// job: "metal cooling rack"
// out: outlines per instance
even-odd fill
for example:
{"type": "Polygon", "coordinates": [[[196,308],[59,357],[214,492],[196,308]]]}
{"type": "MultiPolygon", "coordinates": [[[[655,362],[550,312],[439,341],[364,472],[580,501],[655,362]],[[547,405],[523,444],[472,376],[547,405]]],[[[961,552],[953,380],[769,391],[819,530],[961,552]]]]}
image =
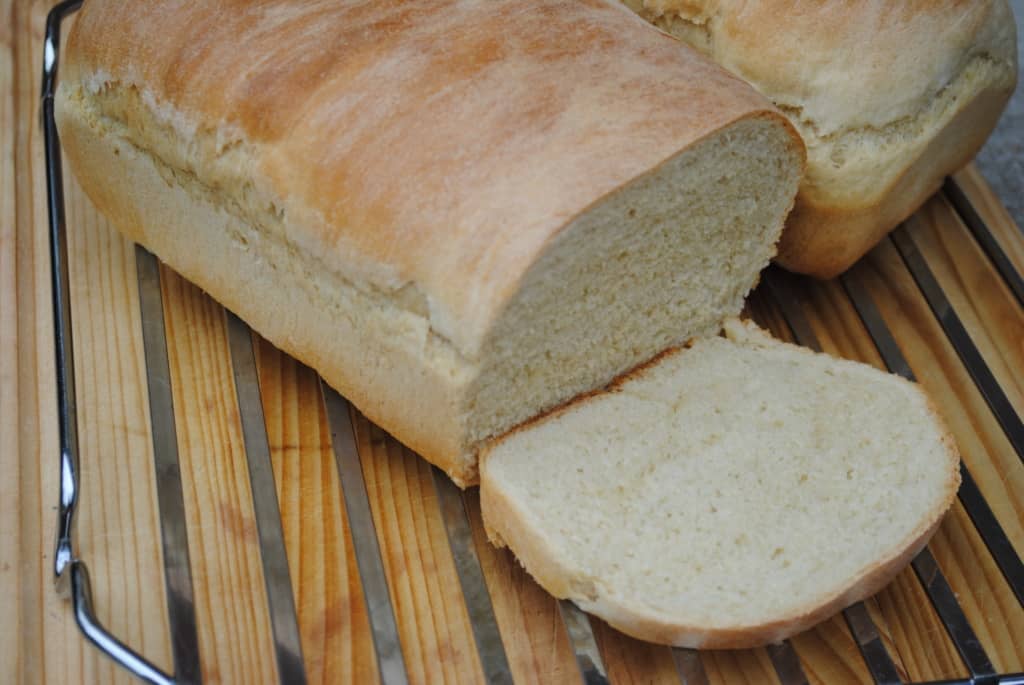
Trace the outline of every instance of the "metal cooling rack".
{"type": "MultiPolygon", "coordinates": [[[[163,684],[201,682],[199,651],[158,265],[154,256],[139,246],[135,248],[150,409],[174,674],[168,675],[118,640],[95,618],[87,567],[74,553],[73,521],[80,488],[68,263],[61,156],[53,109],[62,20],[80,7],[82,0],[65,0],[49,13],[46,25],[41,109],[46,159],[55,335],[61,478],[54,574],[57,591],[69,598],[80,631],[105,654],[145,682],[163,684]]],[[[307,682],[265,426],[251,331],[239,318],[227,314],[231,358],[252,491],[279,681],[289,685],[307,682]]],[[[409,682],[346,399],[321,384],[381,681],[388,685],[409,682]]],[[[485,678],[492,683],[512,683],[512,676],[474,544],[462,494],[441,471],[433,469],[434,484],[485,678]]],[[[897,250],[1020,459],[1024,460],[1024,426],[982,357],[905,227],[891,236],[897,250]]],[[[911,563],[970,676],[932,685],[1024,685],[1024,673],[997,673],[930,551],[926,548],[911,563]]],[[[963,481],[958,497],[1020,604],[1024,605],[1024,566],[965,465],[961,466],[963,481]]],[[[861,280],[848,274],[840,280],[890,371],[913,380],[913,373],[861,280]]],[[[873,681],[885,685],[902,684],[898,670],[863,602],[843,611],[873,681]]],[[[1024,283],[957,182],[948,179],[944,190],[954,207],[1023,306],[1024,283]]],[[[584,683],[598,685],[609,681],[588,616],[568,601],[560,601],[560,612],[584,683]]],[[[764,288],[778,305],[797,343],[820,351],[819,344],[797,301],[797,278],[773,267],[765,273],[764,288]]],[[[788,641],[767,648],[781,685],[808,683],[796,651],[788,641]]],[[[680,681],[686,685],[707,685],[708,679],[697,651],[675,648],[673,655],[680,681]]]]}

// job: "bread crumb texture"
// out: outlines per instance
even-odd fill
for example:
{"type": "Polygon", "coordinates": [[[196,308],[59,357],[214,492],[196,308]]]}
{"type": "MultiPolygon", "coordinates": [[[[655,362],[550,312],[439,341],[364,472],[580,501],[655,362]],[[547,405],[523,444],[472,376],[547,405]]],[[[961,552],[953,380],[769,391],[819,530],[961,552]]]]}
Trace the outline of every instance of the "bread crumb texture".
{"type": "Polygon", "coordinates": [[[732,323],[734,339],[708,338],[663,359],[605,394],[594,396],[497,444],[483,459],[481,496],[487,525],[512,548],[541,583],[637,637],[692,647],[740,647],[780,639],[879,588],[923,543],[953,499],[958,483],[958,457],[950,439],[918,386],[864,365],[817,355],[732,323]]]}

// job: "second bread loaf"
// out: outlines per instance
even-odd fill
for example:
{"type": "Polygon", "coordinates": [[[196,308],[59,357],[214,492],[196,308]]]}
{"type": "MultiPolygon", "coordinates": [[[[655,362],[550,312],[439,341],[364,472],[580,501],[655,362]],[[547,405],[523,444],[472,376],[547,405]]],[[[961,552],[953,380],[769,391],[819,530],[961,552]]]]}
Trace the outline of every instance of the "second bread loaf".
{"type": "Polygon", "coordinates": [[[780,107],[798,128],[808,148],[808,172],[780,243],[778,261],[787,269],[828,278],[847,269],[938,189],[944,177],[970,161],[992,131],[1014,87],[1017,69],[1015,23],[1007,0],[888,0],[796,2],[785,0],[623,0],[644,17],[692,45],[756,87],[780,107]]]}

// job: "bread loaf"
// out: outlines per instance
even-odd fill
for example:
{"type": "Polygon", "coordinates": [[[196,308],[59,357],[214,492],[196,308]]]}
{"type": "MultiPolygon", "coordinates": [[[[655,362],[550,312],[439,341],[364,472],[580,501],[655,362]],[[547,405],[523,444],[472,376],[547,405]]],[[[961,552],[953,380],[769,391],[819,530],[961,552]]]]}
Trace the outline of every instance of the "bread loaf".
{"type": "Polygon", "coordinates": [[[798,2],[787,0],[623,0],[644,17],[703,52],[756,87],[782,109],[798,128],[808,148],[808,172],[780,243],[777,260],[787,269],[828,278],[845,270],[938,189],[944,177],[971,159],[991,132],[1014,87],[1017,69],[1015,24],[1007,0],[891,0],[798,2]]]}
{"type": "Polygon", "coordinates": [[[491,540],[508,545],[538,582],[556,596],[570,599],[622,631],[642,639],[691,648],[748,648],[785,639],[882,588],[926,543],[954,498],[959,483],[958,456],[950,436],[917,386],[862,364],[839,360],[775,341],[749,325],[727,324],[730,339],[707,338],[670,353],[618,382],[610,391],[581,399],[504,437],[485,450],[481,462],[481,506],[491,540]]]}
{"type": "Polygon", "coordinates": [[[712,333],[726,315],[734,314],[770,258],[802,173],[803,146],[789,122],[752,88],[609,0],[502,0],[462,3],[445,0],[219,1],[153,0],[144,7],[118,0],[88,0],[69,37],[57,101],[58,122],[68,162],[88,195],[115,226],[233,310],[273,343],[311,366],[373,420],[463,484],[476,480],[476,455],[481,443],[695,335],[712,333]]]}

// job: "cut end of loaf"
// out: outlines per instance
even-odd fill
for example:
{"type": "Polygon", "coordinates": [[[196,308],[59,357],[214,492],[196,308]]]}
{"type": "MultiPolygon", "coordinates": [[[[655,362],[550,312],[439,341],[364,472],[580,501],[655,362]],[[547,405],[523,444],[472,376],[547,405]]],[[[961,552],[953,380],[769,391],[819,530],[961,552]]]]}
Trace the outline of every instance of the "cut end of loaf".
{"type": "Polygon", "coordinates": [[[780,116],[767,113],[737,122],[663,163],[660,167],[592,206],[556,237],[524,277],[517,292],[496,322],[480,356],[480,372],[470,390],[467,410],[469,439],[478,446],[518,424],[582,393],[599,388],[667,348],[717,331],[723,319],[740,313],[744,299],[771,258],[802,173],[802,149],[794,131],[783,124],[780,116]]]}
{"type": "Polygon", "coordinates": [[[606,393],[590,397],[501,440],[485,454],[481,467],[481,503],[491,536],[506,543],[540,584],[557,596],[568,598],[636,638],[693,648],[741,648],[782,640],[881,588],[924,546],[954,497],[959,482],[957,450],[923,393],[915,385],[864,365],[838,360],[774,341],[757,330],[730,323],[727,338],[709,338],[659,360],[606,393]]]}

